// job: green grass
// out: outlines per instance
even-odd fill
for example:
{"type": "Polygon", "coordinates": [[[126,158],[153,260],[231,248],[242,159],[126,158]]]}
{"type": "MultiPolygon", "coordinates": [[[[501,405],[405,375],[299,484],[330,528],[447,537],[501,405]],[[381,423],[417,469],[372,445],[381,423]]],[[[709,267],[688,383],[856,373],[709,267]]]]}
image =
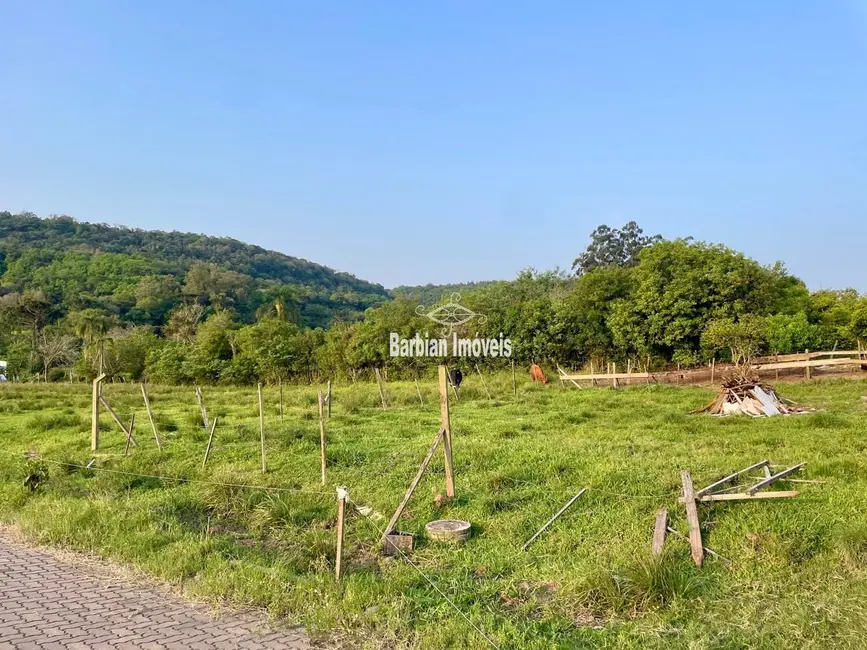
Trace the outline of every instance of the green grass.
{"type": "MultiPolygon", "coordinates": [[[[780,385],[782,395],[823,410],[810,415],[761,419],[690,416],[687,412],[711,400],[707,388],[659,386],[581,390],[522,383],[513,397],[510,376],[488,378],[494,399],[489,400],[476,378],[470,376],[452,413],[457,499],[438,508],[433,498],[445,490],[442,451],[437,454],[398,527],[417,536],[412,561],[502,648],[867,648],[867,406],[865,381],[824,381],[780,385]],[[797,478],[821,481],[807,484],[778,483],[780,489],[801,489],[797,499],[722,503],[699,508],[706,545],[732,561],[730,565],[710,557],[700,570],[690,562],[688,543],[670,536],[662,559],[650,561],[650,540],[656,509],[668,506],[675,529],[687,533],[679,493],[679,469],[688,467],[698,487],[764,458],[782,466],[809,463],[797,478]],[[438,518],[460,518],[473,522],[473,537],[461,548],[443,546],[424,540],[424,524],[438,518]],[[525,552],[520,546],[571,496],[584,486],[591,489],[525,552]]],[[[219,421],[208,467],[200,469],[207,438],[192,388],[151,387],[150,393],[166,452],[157,452],[137,385],[105,385],[104,393],[125,423],[135,411],[140,447],[125,459],[123,435],[104,413],[96,469],[84,470],[53,464],[52,459],[85,465],[90,458],[89,386],[0,386],[0,516],[40,542],[74,547],[135,565],[214,603],[261,607],[307,626],[314,636],[337,632],[369,647],[484,648],[486,642],[403,560],[379,556],[377,534],[400,500],[440,424],[434,381],[421,382],[426,405],[421,407],[413,382],[388,384],[391,409],[381,410],[376,385],[336,386],[332,417],[327,423],[328,488],[320,487],[316,387],[284,387],[284,422],[279,421],[276,387],[265,389],[269,473],[260,470],[256,389],[202,388],[207,408],[219,421]],[[349,509],[343,583],[334,583],[336,485],[346,485],[353,501],[382,515],[374,522],[349,509]],[[188,478],[182,483],[110,473],[102,469],[188,478]],[[284,492],[200,483],[196,480],[298,489],[284,492]],[[23,482],[34,473],[40,483],[33,491],[23,482]]]]}

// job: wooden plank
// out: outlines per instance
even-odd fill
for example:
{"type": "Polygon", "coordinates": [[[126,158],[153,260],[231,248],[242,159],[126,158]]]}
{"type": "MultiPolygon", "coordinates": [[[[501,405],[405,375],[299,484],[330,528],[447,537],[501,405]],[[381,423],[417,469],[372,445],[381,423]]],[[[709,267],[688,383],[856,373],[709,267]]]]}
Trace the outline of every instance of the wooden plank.
{"type": "Polygon", "coordinates": [[[210,430],[210,425],[208,415],[204,403],[202,394],[200,388],[196,385],[195,390],[202,417],[205,430],[210,430]]]}
{"type": "Polygon", "coordinates": [[[445,366],[440,365],[438,368],[438,388],[440,395],[441,417],[441,428],[444,433],[443,439],[445,460],[446,488],[446,493],[449,498],[453,498],[455,494],[452,449],[452,442],[450,422],[450,414],[448,388],[447,384],[448,380],[448,372],[445,366]]]}
{"type": "Polygon", "coordinates": [[[326,486],[326,447],[325,428],[324,409],[323,396],[321,390],[318,393],[318,409],[319,417],[320,439],[321,474],[321,484],[326,486]]]}
{"type": "Polygon", "coordinates": [[[161,452],[163,449],[158,433],[150,403],[144,384],[140,385],[144,402],[157,446],[161,452]]]}
{"type": "Polygon", "coordinates": [[[92,381],[92,409],[91,414],[92,418],[91,437],[91,447],[92,451],[97,451],[99,442],[99,406],[101,394],[101,382],[105,379],[105,374],[101,374],[92,381]]]}
{"type": "Polygon", "coordinates": [[[780,369],[792,369],[813,368],[827,366],[839,366],[860,365],[863,361],[856,358],[836,358],[832,359],[816,359],[800,361],[791,361],[775,363],[767,363],[757,364],[752,366],[752,370],[762,371],[780,369]]]}
{"type": "Polygon", "coordinates": [[[681,476],[683,488],[683,501],[685,506],[688,525],[689,525],[689,538],[691,549],[691,553],[693,560],[697,566],[701,567],[703,562],[704,554],[696,502],[692,480],[688,470],[681,470],[681,476]]]}
{"type": "Polygon", "coordinates": [[[794,497],[800,493],[795,490],[790,491],[759,492],[755,494],[736,493],[720,494],[712,494],[701,497],[698,501],[705,502],[732,501],[741,500],[749,500],[764,499],[794,497]]]}
{"type": "Polygon", "coordinates": [[[587,490],[587,488],[583,488],[574,496],[556,513],[523,545],[522,550],[526,551],[529,546],[552,524],[587,490]]]}
{"type": "Polygon", "coordinates": [[[592,372],[589,374],[572,374],[562,375],[562,379],[568,381],[590,381],[594,382],[600,380],[612,381],[615,379],[648,379],[652,377],[650,373],[644,372],[622,373],[607,373],[601,374],[592,372]]]}
{"type": "Polygon", "coordinates": [[[264,417],[263,394],[262,383],[257,384],[259,414],[260,434],[261,464],[263,474],[267,472],[265,438],[264,417]]]}
{"type": "Polygon", "coordinates": [[[403,512],[429,464],[440,442],[444,437],[444,431],[441,429],[436,435],[430,448],[426,456],[422,462],[414,478],[406,492],[403,499],[387,525],[383,535],[383,540],[387,534],[390,534],[393,532],[399,518],[403,512]]]}
{"type": "Polygon", "coordinates": [[[653,538],[652,542],[651,553],[653,557],[659,556],[663,551],[667,530],[668,515],[667,508],[662,508],[657,512],[655,521],[653,538]]]}
{"type": "Polygon", "coordinates": [[[567,374],[558,364],[557,366],[557,370],[560,376],[561,384],[565,380],[569,381],[576,387],[580,389],[583,388],[574,380],[568,379],[567,374]]]}
{"type": "Polygon", "coordinates": [[[109,413],[113,419],[131,441],[133,445],[137,448],[138,444],[133,434],[123,423],[102,395],[100,395],[99,400],[109,413]]]}
{"type": "MultiPolygon", "coordinates": [[[[718,553],[707,547],[703,547],[704,552],[708,554],[716,557],[720,559],[729,564],[731,564],[731,560],[728,559],[718,553]]],[[[667,527],[667,531],[672,534],[679,538],[684,539],[684,536],[675,529],[669,526],[667,527]]]]}
{"type": "Polygon", "coordinates": [[[769,460],[764,460],[727,476],[696,492],[695,496],[700,497],[708,493],[712,492],[717,488],[728,483],[739,476],[763,467],[767,468],[769,464],[769,460]]]}
{"type": "Polygon", "coordinates": [[[218,418],[215,417],[212,424],[203,460],[202,465],[202,469],[204,469],[208,460],[211,449],[215,431],[216,426],[218,418]]]}
{"type": "Polygon", "coordinates": [[[761,364],[773,362],[786,362],[803,361],[825,357],[841,357],[858,355],[860,351],[854,350],[846,351],[820,351],[808,353],[798,353],[783,355],[778,355],[758,357],[754,359],[755,363],[761,364]]]}
{"type": "Polygon", "coordinates": [[[775,475],[766,478],[752,486],[747,490],[747,494],[753,495],[757,491],[793,473],[798,471],[806,465],[806,463],[801,463],[791,467],[775,475]]]}

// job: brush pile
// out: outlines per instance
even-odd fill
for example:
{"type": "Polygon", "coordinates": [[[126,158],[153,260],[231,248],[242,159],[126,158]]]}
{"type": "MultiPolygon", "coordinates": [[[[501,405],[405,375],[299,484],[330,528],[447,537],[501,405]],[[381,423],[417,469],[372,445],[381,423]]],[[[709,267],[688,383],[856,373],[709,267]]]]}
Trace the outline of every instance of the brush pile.
{"type": "Polygon", "coordinates": [[[747,415],[753,417],[796,414],[808,412],[812,409],[795,404],[788,400],[784,400],[778,396],[773,388],[766,384],[761,383],[758,378],[741,374],[736,374],[726,378],[723,383],[721,391],[711,403],[692,413],[709,413],[716,416],[739,415],[747,415]]]}

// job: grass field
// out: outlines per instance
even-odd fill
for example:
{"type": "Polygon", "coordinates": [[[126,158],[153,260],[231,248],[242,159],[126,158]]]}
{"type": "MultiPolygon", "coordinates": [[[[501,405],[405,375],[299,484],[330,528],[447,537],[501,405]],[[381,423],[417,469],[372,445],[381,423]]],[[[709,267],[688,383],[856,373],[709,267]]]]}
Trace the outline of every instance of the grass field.
{"type": "MultiPolygon", "coordinates": [[[[490,377],[492,401],[471,376],[452,410],[457,499],[438,508],[433,497],[445,490],[442,451],[435,458],[398,527],[417,534],[412,560],[499,648],[867,648],[867,455],[867,382],[825,381],[781,385],[782,395],[822,410],[811,415],[762,419],[694,417],[686,412],[709,401],[713,392],[704,388],[661,386],[581,390],[521,383],[514,397],[509,376],[490,377]],[[802,490],[796,499],[725,503],[699,507],[706,545],[732,561],[730,565],[711,557],[700,570],[691,563],[687,542],[670,537],[662,560],[650,562],[649,549],[655,511],[667,505],[675,528],[686,534],[678,470],[689,468],[697,487],[765,458],[779,465],[809,463],[797,478],[819,481],[775,487],[802,490]],[[460,549],[424,542],[424,523],[442,517],[472,521],[473,537],[460,549]],[[590,490],[525,553],[520,546],[582,486],[590,490]]],[[[207,438],[192,388],[150,387],[152,403],[166,448],[162,455],[155,447],[138,386],[106,385],[103,392],[125,422],[135,410],[140,447],[124,458],[124,437],[104,413],[95,469],[68,468],[53,461],[85,465],[90,459],[90,386],[0,386],[0,516],[40,542],[69,546],[135,565],[206,600],[238,606],[258,606],[307,626],[312,634],[374,647],[485,648],[487,643],[405,560],[379,557],[377,537],[402,496],[440,425],[434,379],[422,383],[426,406],[420,406],[413,382],[388,384],[391,409],[381,410],[376,385],[336,386],[332,417],[327,423],[328,487],[320,486],[316,387],[284,387],[284,423],[278,416],[276,387],[266,388],[268,473],[261,474],[256,389],[202,388],[210,416],[220,418],[208,467],[200,469],[207,438]],[[343,583],[334,581],[336,485],[346,485],[355,504],[374,508],[370,519],[350,508],[343,583]],[[104,469],[191,479],[181,483],[108,472],[104,469]],[[284,492],[202,483],[198,480],[296,489],[284,492]],[[34,491],[23,485],[26,476],[37,473],[42,481],[34,491]]]]}

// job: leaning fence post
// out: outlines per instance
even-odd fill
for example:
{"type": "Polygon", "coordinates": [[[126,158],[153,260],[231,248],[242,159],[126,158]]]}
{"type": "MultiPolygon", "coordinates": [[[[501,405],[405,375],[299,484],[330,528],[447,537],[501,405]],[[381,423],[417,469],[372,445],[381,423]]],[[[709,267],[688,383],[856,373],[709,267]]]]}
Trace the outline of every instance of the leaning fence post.
{"type": "Polygon", "coordinates": [[[321,472],[321,481],[323,486],[326,485],[326,450],[325,427],[323,404],[323,396],[320,389],[318,392],[318,411],[319,417],[320,439],[321,472]]]}
{"type": "Polygon", "coordinates": [[[330,420],[332,409],[332,383],[330,379],[327,382],[326,402],[327,408],[327,416],[330,420]]]}
{"type": "Polygon", "coordinates": [[[162,452],[162,445],[158,433],[150,403],[144,384],[140,384],[142,394],[151,426],[158,449],[162,452]]]}
{"type": "Polygon", "coordinates": [[[215,417],[212,422],[210,433],[206,448],[205,453],[202,464],[202,469],[204,469],[208,460],[211,449],[218,417],[215,417]]]}
{"type": "Polygon", "coordinates": [[[258,397],[259,416],[260,430],[261,462],[263,474],[267,472],[266,458],[265,441],[264,416],[263,400],[262,383],[257,383],[258,397]]]}
{"type": "Polygon", "coordinates": [[[336,580],[339,581],[341,577],[342,560],[344,536],[344,521],[346,500],[348,495],[345,487],[337,487],[338,510],[337,533],[337,543],[335,567],[335,572],[336,580]]]}

